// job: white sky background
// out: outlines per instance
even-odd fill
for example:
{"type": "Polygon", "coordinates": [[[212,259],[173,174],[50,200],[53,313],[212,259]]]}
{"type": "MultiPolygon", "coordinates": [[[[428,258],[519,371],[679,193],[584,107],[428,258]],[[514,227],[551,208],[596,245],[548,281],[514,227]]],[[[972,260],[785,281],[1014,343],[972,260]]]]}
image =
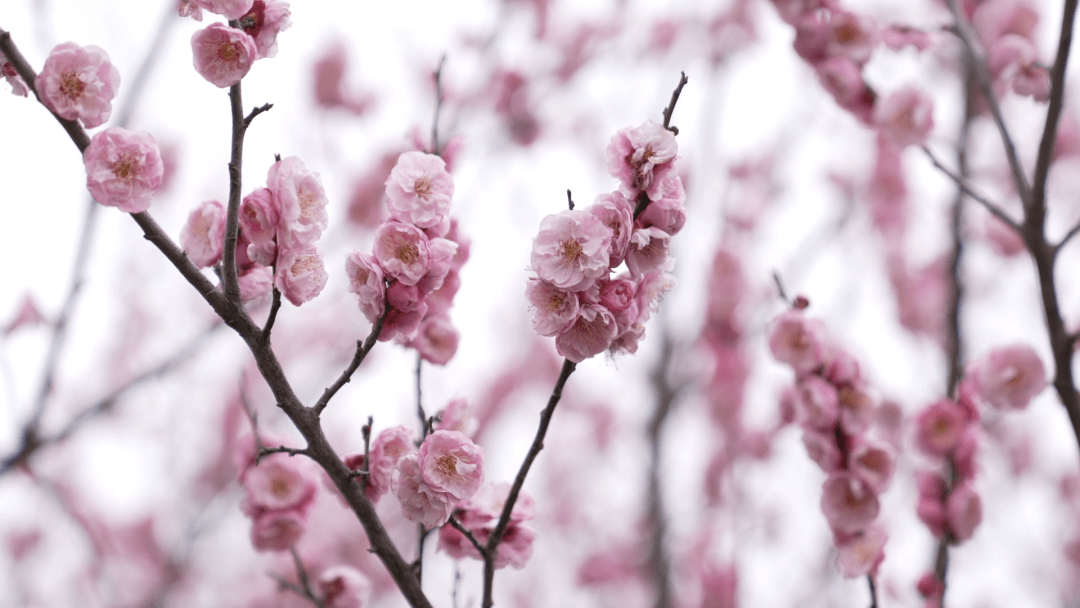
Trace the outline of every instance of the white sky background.
{"type": "MultiPolygon", "coordinates": [[[[720,211],[744,206],[746,193],[726,191],[725,167],[780,147],[783,190],[745,250],[751,283],[765,295],[778,269],[792,292],[806,293],[838,341],[857,354],[873,383],[912,412],[942,391],[945,363],[936,348],[899,331],[881,256],[864,211],[823,243],[841,209],[840,195],[822,177],[829,170],[863,181],[871,165],[870,134],[834,106],[790,49],[791,33],[762,2],[758,4],[762,39],[713,73],[702,57],[702,40],[685,39],[665,58],[642,57],[633,36],[624,35],[563,89],[533,92],[551,132],[529,151],[510,144],[492,114],[444,112],[442,136],[463,134],[468,142],[456,172],[455,214],[474,243],[452,317],[464,336],[457,358],[444,370],[425,367],[424,390],[429,411],[456,394],[473,397],[507,360],[522,356],[531,335],[522,294],[532,237],[542,216],[564,209],[567,187],[581,206],[614,186],[601,164],[608,138],[619,128],[658,118],[682,69],[691,78],[674,118],[689,185],[690,221],[675,241],[680,284],[664,304],[676,336],[691,340],[700,326],[705,272],[721,232],[720,211]]],[[[429,132],[433,101],[422,76],[449,50],[444,77],[448,94],[475,88],[494,61],[527,72],[552,61],[525,42],[533,26],[518,7],[498,32],[497,59],[461,49],[462,36],[489,36],[501,16],[495,2],[359,2],[304,0],[292,5],[293,27],[280,36],[278,57],[258,62],[244,82],[245,109],[270,101],[276,107],[254,121],[245,145],[244,192],[264,182],[273,154],[297,155],[322,175],[330,198],[326,303],[283,308],[279,321],[282,340],[300,341],[308,322],[345,344],[367,334],[367,325],[344,294],[343,256],[351,248],[370,249],[370,242],[342,225],[350,182],[416,127],[429,132]],[[348,44],[352,88],[380,94],[376,111],[359,119],[315,110],[311,95],[310,64],[335,39],[348,44]]],[[[122,212],[102,209],[87,283],[49,421],[55,424],[121,379],[164,356],[210,321],[209,312],[122,212]],[[151,340],[139,345],[125,370],[107,365],[122,344],[123,298],[138,300],[151,340]]],[[[124,523],[177,497],[164,472],[190,472],[199,462],[198,439],[225,391],[234,390],[243,353],[234,337],[221,332],[202,361],[122,402],[122,413],[137,422],[89,425],[62,453],[39,462],[46,475],[70,471],[86,501],[124,523]]],[[[0,206],[0,259],[8,260],[0,296],[0,318],[6,318],[28,290],[53,315],[64,298],[86,197],[81,159],[65,134],[37,102],[10,96],[0,84],[0,206]]],[[[814,587],[827,533],[817,504],[821,473],[809,463],[794,431],[781,437],[774,462],[745,470],[743,479],[758,502],[776,511],[786,546],[754,545],[766,534],[752,530],[716,549],[740,558],[745,606],[864,605],[864,580],[814,587]],[[794,582],[778,591],[776,578],[794,582]]],[[[175,239],[190,208],[202,199],[227,197],[228,98],[191,69],[189,37],[216,17],[208,14],[203,22],[176,22],[132,125],[177,148],[180,166],[171,190],[156,200],[150,211],[175,239]]],[[[1052,590],[1031,587],[1050,572],[1064,511],[1053,503],[1049,482],[1020,490],[1001,472],[981,478],[987,510],[985,529],[955,554],[950,596],[960,606],[1045,606],[1056,600],[1052,590]]],[[[1,0],[0,21],[37,69],[53,45],[67,40],[104,47],[122,74],[119,106],[157,26],[163,7],[150,1],[1,0]]],[[[1023,259],[1001,262],[979,244],[970,249],[974,296],[966,321],[971,354],[1015,340],[1028,340],[1049,361],[1030,265],[1023,259]]],[[[638,357],[582,364],[567,388],[592,399],[614,395],[626,437],[622,462],[609,463],[603,504],[591,508],[631,516],[641,484],[618,482],[641,474],[635,435],[651,401],[644,380],[659,331],[655,319],[638,357]]],[[[393,345],[379,345],[366,376],[346,389],[330,411],[340,446],[352,451],[364,416],[375,413],[377,425],[411,421],[412,355],[393,345]]],[[[901,469],[884,510],[893,531],[884,572],[899,586],[885,605],[916,605],[909,586],[929,561],[929,537],[914,519],[910,470],[901,469]]],[[[20,334],[0,346],[0,455],[12,449],[36,388],[45,345],[45,331],[20,334]]],[[[690,402],[675,413],[667,437],[674,534],[691,534],[700,507],[682,484],[697,484],[708,437],[701,429],[701,403],[690,402]]],[[[878,53],[866,72],[873,85],[887,91],[913,79],[935,95],[937,129],[931,143],[945,158],[957,123],[956,82],[930,57],[878,53]]],[[[942,252],[949,185],[916,153],[906,160],[915,210],[909,252],[922,263],[942,252]]],[[[1075,467],[1075,446],[1056,398],[1046,392],[1027,413],[1008,420],[1036,436],[1036,456],[1048,479],[1075,467]]],[[[790,375],[766,359],[758,339],[754,383],[747,399],[747,419],[762,424],[775,417],[775,395],[790,375]]],[[[15,481],[0,479],[0,526],[25,524],[51,503],[15,481]]],[[[645,38],[654,16],[704,15],[715,2],[627,2],[623,12],[645,38]]],[[[551,28],[556,37],[576,23],[614,16],[615,2],[555,2],[551,28]]],[[[1023,102],[1007,103],[1022,147],[1030,153],[1042,114],[1023,102]]],[[[883,15],[929,27],[941,15],[906,3],[850,3],[851,7],[879,7],[883,15]]],[[[290,370],[309,400],[336,374],[296,360],[290,370]]],[[[533,409],[526,410],[487,448],[501,454],[532,433],[533,409]]],[[[758,331],[782,306],[764,295],[746,319],[758,331]]],[[[540,546],[530,567],[563,575],[555,548],[540,546]]],[[[508,479],[519,457],[491,461],[489,477],[508,479]]],[[[233,549],[247,557],[243,525],[232,505],[233,549]]],[[[1074,281],[1062,289],[1065,310],[1080,309],[1080,294],[1074,281]]],[[[993,132],[978,130],[976,156],[989,161],[993,132]]],[[[1076,202],[1068,180],[1056,186],[1061,201],[1076,202]]],[[[1055,10],[1041,24],[1048,33],[1057,26],[1055,10]]],[[[1045,34],[1043,56],[1048,58],[1056,35],[1045,34]]],[[[272,402],[256,404],[273,425],[272,402]]],[[[1002,468],[1001,456],[990,454],[986,466],[1002,468]]],[[[1062,225],[1077,215],[1063,203],[1062,225]]],[[[576,595],[566,605],[588,605],[576,595]]]]}

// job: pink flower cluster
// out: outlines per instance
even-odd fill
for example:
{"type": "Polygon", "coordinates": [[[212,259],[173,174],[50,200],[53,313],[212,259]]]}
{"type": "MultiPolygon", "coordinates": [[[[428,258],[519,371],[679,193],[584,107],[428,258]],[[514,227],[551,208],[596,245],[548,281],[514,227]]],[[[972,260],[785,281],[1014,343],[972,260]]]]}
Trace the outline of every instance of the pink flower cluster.
{"type": "Polygon", "coordinates": [[[1034,36],[1039,17],[1038,13],[1025,3],[1014,0],[990,0],[982,2],[967,4],[969,18],[974,25],[981,42],[987,50],[986,62],[994,82],[994,90],[1000,97],[1011,91],[1019,95],[1031,97],[1037,101],[1044,102],[1048,100],[1051,87],[1049,69],[1039,62],[1034,36]]]}
{"type": "Polygon", "coordinates": [[[293,548],[307,529],[308,518],[315,501],[317,487],[315,474],[305,461],[280,453],[272,454],[255,463],[255,439],[251,435],[239,441],[238,448],[244,454],[242,458],[245,465],[241,467],[240,480],[246,496],[240,508],[252,520],[251,543],[257,551],[285,551],[293,548]]]}
{"type": "Polygon", "coordinates": [[[834,98],[839,105],[865,124],[875,126],[884,135],[899,147],[923,144],[933,129],[932,102],[925,94],[912,87],[905,87],[882,99],[864,80],[862,70],[881,41],[894,48],[911,45],[921,50],[929,45],[928,35],[917,30],[897,27],[881,28],[872,18],[843,9],[837,0],[773,0],[781,17],[795,28],[794,49],[816,72],[823,86],[834,98]]]}
{"type": "MultiPolygon", "coordinates": [[[[537,534],[526,522],[534,517],[535,511],[533,499],[522,491],[511,511],[509,523],[497,548],[494,560],[496,570],[510,566],[516,569],[523,568],[532,555],[532,546],[537,534]]],[[[460,504],[454,515],[482,546],[486,544],[498,521],[510,490],[510,483],[484,484],[472,499],[460,504]]],[[[479,560],[483,558],[466,536],[452,526],[444,526],[439,530],[438,548],[458,560],[469,558],[479,560]]]]}
{"type": "Polygon", "coordinates": [[[99,204],[116,207],[128,213],[137,213],[147,210],[154,192],[160,187],[164,173],[164,167],[159,148],[151,135],[144,132],[133,132],[116,126],[95,134],[82,156],[87,174],[87,188],[99,204]]]}
{"type": "Polygon", "coordinates": [[[12,88],[12,95],[27,97],[29,90],[22,78],[18,74],[14,66],[0,53],[0,78],[5,79],[12,88]]]}
{"type": "Polygon", "coordinates": [[[357,296],[359,308],[372,324],[389,308],[378,340],[387,341],[395,337],[413,347],[429,362],[445,365],[456,352],[459,337],[449,319],[449,310],[460,284],[459,272],[469,255],[468,241],[460,235],[457,224],[447,216],[455,187],[442,157],[418,151],[410,151],[400,155],[386,182],[387,206],[391,215],[377,228],[372,255],[354,251],[346,259],[346,270],[350,283],[349,290],[357,296]]]}
{"type": "Polygon", "coordinates": [[[324,570],[318,579],[318,586],[321,591],[322,604],[326,608],[362,608],[370,603],[374,589],[371,581],[365,574],[349,566],[336,566],[324,570]]]}
{"type": "Polygon", "coordinates": [[[685,193],[675,165],[677,148],[673,134],[662,126],[648,122],[639,127],[623,129],[612,138],[607,150],[609,174],[621,181],[620,190],[598,196],[589,208],[564,211],[542,219],[531,253],[531,266],[537,277],[529,279],[525,294],[532,310],[534,329],[542,336],[555,336],[559,354],[576,363],[605,351],[634,353],[644,333],[644,326],[662,293],[670,289],[674,279],[668,274],[674,263],[669,255],[671,238],[685,225],[685,193]],[[624,263],[628,271],[611,278],[611,272],[624,263]],[[635,205],[647,205],[638,217],[634,218],[635,205]]]}
{"type": "Polygon", "coordinates": [[[894,469],[894,457],[885,446],[871,438],[870,433],[877,406],[854,357],[843,351],[828,348],[824,328],[820,321],[807,319],[800,309],[790,309],[775,319],[768,328],[768,344],[774,359],[792,366],[796,374],[796,386],[785,395],[785,401],[794,411],[795,419],[804,431],[803,439],[810,456],[828,475],[823,487],[821,507],[832,530],[838,551],[837,565],[846,577],[873,575],[884,558],[885,532],[875,521],[880,511],[879,495],[889,486],[894,469]]]}
{"type": "Polygon", "coordinates": [[[250,70],[255,60],[275,56],[277,51],[276,35],[291,26],[289,4],[281,0],[195,0],[196,8],[181,3],[180,10],[182,15],[186,13],[201,19],[201,9],[222,15],[230,19],[239,21],[239,29],[220,23],[214,23],[196,32],[192,37],[193,61],[196,71],[215,86],[226,88],[238,83],[250,70]]]}
{"type": "Polygon", "coordinates": [[[966,382],[961,384],[959,400],[943,399],[929,405],[918,414],[915,421],[916,443],[920,450],[932,460],[935,470],[921,471],[917,477],[919,496],[917,514],[936,538],[956,543],[970,539],[981,520],[981,501],[974,488],[974,477],[977,469],[975,461],[979,415],[966,382]]]}
{"type": "Polygon", "coordinates": [[[403,513],[407,519],[433,529],[446,523],[456,507],[474,496],[484,480],[484,451],[461,432],[441,430],[427,436],[417,452],[408,454],[399,459],[394,469],[391,481],[391,488],[400,503],[403,513]]]}
{"type": "Polygon", "coordinates": [[[1005,411],[1025,409],[1033,398],[1045,389],[1048,383],[1045,369],[1040,358],[1030,346],[1016,344],[996,349],[970,364],[967,371],[975,394],[984,402],[999,410],[1005,411]]]}
{"type": "Polygon", "coordinates": [[[106,52],[95,45],[81,47],[73,42],[65,42],[53,48],[36,79],[35,87],[42,100],[54,113],[66,120],[80,120],[86,128],[93,128],[106,123],[111,115],[112,107],[111,101],[116,95],[120,82],[119,72],[111,63],[106,52]]]}
{"type": "MultiPolygon", "coordinates": [[[[239,211],[240,233],[236,250],[237,268],[243,301],[249,301],[264,297],[273,285],[296,307],[320,294],[328,277],[324,267],[322,253],[316,245],[327,225],[326,196],[318,174],[308,169],[299,157],[289,157],[273,164],[268,171],[267,186],[258,188],[244,198],[239,211]]],[[[226,207],[218,201],[209,200],[193,210],[181,232],[180,242],[190,259],[199,267],[211,267],[221,262],[223,257],[226,207]]]]}

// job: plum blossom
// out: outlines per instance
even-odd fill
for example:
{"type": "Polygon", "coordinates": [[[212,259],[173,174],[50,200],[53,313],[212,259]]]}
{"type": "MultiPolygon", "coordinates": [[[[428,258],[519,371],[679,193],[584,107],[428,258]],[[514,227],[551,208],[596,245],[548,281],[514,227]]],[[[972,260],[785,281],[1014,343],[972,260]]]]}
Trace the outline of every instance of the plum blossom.
{"type": "Polygon", "coordinates": [[[439,430],[452,430],[460,432],[468,437],[472,437],[479,427],[478,421],[474,413],[472,405],[469,401],[463,398],[455,398],[449,402],[438,415],[434,429],[439,430]]]}
{"type": "Polygon", "coordinates": [[[178,6],[177,8],[179,17],[190,17],[196,21],[202,21],[203,16],[202,11],[202,7],[197,4],[196,0],[178,0],[178,6]]]}
{"type": "Polygon", "coordinates": [[[35,87],[46,105],[59,116],[67,120],[81,120],[85,128],[93,128],[108,122],[112,109],[111,101],[115,96],[120,83],[119,71],[112,65],[106,52],[99,47],[91,45],[82,47],[73,42],[65,42],[54,47],[45,62],[35,82],[35,87]]]}
{"type": "Polygon", "coordinates": [[[118,127],[113,127],[95,134],[83,154],[83,158],[87,173],[87,186],[91,194],[98,203],[109,206],[114,206],[128,213],[138,213],[147,210],[154,193],[161,184],[164,169],[159,149],[152,136],[144,132],[134,132],[118,127]]]}
{"type": "MultiPolygon", "coordinates": [[[[500,569],[511,566],[517,569],[523,568],[532,555],[532,546],[537,534],[525,522],[533,518],[535,512],[534,501],[527,493],[521,492],[511,511],[509,523],[501,539],[495,555],[495,568],[500,569]]],[[[503,510],[510,488],[508,483],[484,484],[472,498],[458,506],[458,520],[482,544],[487,542],[503,510]]],[[[468,539],[456,529],[450,526],[443,526],[439,532],[438,548],[456,559],[481,559],[480,554],[468,539]]]]}
{"type": "MultiPolygon", "coordinates": [[[[193,55],[193,61],[196,71],[209,82],[220,88],[227,88],[239,82],[249,71],[258,53],[255,41],[245,32],[220,23],[214,23],[194,33],[191,40],[193,55]]],[[[203,0],[203,6],[209,10],[214,10],[206,6],[203,0]]]]}
{"type": "Polygon", "coordinates": [[[612,346],[612,341],[618,336],[618,326],[612,313],[607,309],[601,306],[592,304],[583,304],[580,309],[579,315],[573,324],[556,337],[556,347],[559,354],[576,363],[603,352],[612,346]]]}
{"type": "Polygon", "coordinates": [[[307,468],[302,466],[292,458],[279,456],[264,459],[257,465],[244,472],[242,480],[246,495],[245,509],[253,512],[264,511],[281,511],[306,507],[315,499],[316,481],[307,468]]]}
{"type": "Polygon", "coordinates": [[[905,86],[874,105],[874,123],[885,137],[898,146],[921,145],[926,141],[933,128],[933,103],[929,97],[912,86],[905,86]]]}
{"type": "Polygon", "coordinates": [[[250,9],[241,18],[241,27],[255,42],[259,58],[273,58],[277,52],[277,35],[291,26],[289,3],[282,0],[254,0],[250,9]]]}
{"type": "Polygon", "coordinates": [[[949,529],[956,541],[965,541],[971,537],[982,519],[982,509],[980,497],[969,482],[966,481],[953,489],[950,493],[946,502],[946,512],[949,529]]]}
{"type": "Polygon", "coordinates": [[[622,129],[613,136],[607,149],[607,167],[610,174],[620,180],[625,187],[636,196],[636,192],[645,191],[649,199],[654,201],[660,199],[664,194],[664,179],[668,174],[677,171],[674,162],[677,152],[677,145],[674,134],[663,126],[651,121],[648,121],[639,127],[622,129]]]}
{"type": "Polygon", "coordinates": [[[853,534],[863,531],[878,515],[880,506],[877,494],[864,482],[853,474],[846,472],[835,472],[830,474],[823,486],[823,493],[821,501],[821,507],[828,521],[834,530],[838,532],[853,534]]]}
{"type": "Polygon", "coordinates": [[[577,319],[580,307],[578,297],[574,292],[560,288],[536,278],[529,278],[526,289],[526,296],[533,314],[533,328],[540,336],[554,336],[571,327],[577,319]]]}
{"type": "Polygon", "coordinates": [[[376,232],[373,254],[387,277],[395,279],[405,286],[415,286],[427,273],[430,266],[429,240],[420,229],[412,225],[391,221],[383,224],[376,232]]]}
{"type": "Polygon", "coordinates": [[[307,520],[307,514],[294,510],[285,511],[266,511],[254,519],[250,534],[250,538],[253,546],[259,552],[273,551],[286,551],[295,546],[306,530],[307,520]]]}
{"type": "Polygon", "coordinates": [[[279,248],[292,249],[303,249],[312,245],[320,238],[328,223],[326,208],[328,201],[318,173],[309,170],[300,158],[293,156],[274,163],[267,172],[267,188],[271,191],[278,213],[278,227],[277,232],[279,248]]]}
{"type": "Polygon", "coordinates": [[[663,268],[669,258],[671,236],[659,228],[651,227],[633,230],[626,252],[626,263],[633,277],[637,277],[663,268]]]}
{"type": "Polygon", "coordinates": [[[373,592],[373,584],[367,576],[354,568],[347,566],[336,566],[324,570],[318,578],[318,585],[322,592],[321,596],[326,608],[362,608],[370,603],[373,592]]]}
{"type": "Polygon", "coordinates": [[[623,262],[631,234],[633,222],[633,207],[623,194],[618,191],[599,195],[591,206],[586,209],[598,218],[612,232],[611,241],[611,254],[608,267],[614,268],[623,262]]]}
{"type": "Polygon", "coordinates": [[[393,218],[403,223],[412,224],[423,229],[435,228],[443,223],[447,216],[454,190],[454,183],[446,168],[444,160],[439,156],[418,151],[411,151],[401,154],[386,181],[387,206],[393,218]]]}
{"type": "Polygon", "coordinates": [[[180,235],[180,243],[185,252],[195,265],[200,268],[212,267],[222,260],[224,244],[226,214],[224,205],[217,200],[207,200],[194,209],[189,215],[180,235]]]}
{"type": "Polygon", "coordinates": [[[942,399],[925,408],[918,416],[915,421],[916,433],[916,442],[923,451],[932,456],[943,456],[953,450],[959,443],[968,421],[964,412],[954,401],[947,399],[942,399]]]}
{"type": "Polygon", "coordinates": [[[439,430],[429,435],[420,446],[418,464],[425,482],[434,489],[448,494],[458,501],[470,498],[480,487],[483,481],[484,450],[459,431],[439,430]]]}
{"type": "Polygon", "coordinates": [[[838,545],[837,565],[844,576],[851,578],[875,573],[878,567],[884,559],[884,546],[888,538],[886,533],[880,526],[871,526],[867,530],[843,539],[838,545]]]}
{"type": "Polygon", "coordinates": [[[864,64],[869,60],[878,41],[878,34],[876,25],[871,18],[845,11],[840,11],[831,15],[828,24],[826,49],[829,56],[845,56],[860,64],[864,64]]]}
{"type": "Polygon", "coordinates": [[[544,218],[541,222],[540,231],[535,238],[531,258],[532,268],[541,279],[561,288],[573,291],[581,291],[591,286],[597,278],[608,274],[611,255],[611,232],[595,215],[583,210],[567,210],[544,218]]]}
{"type": "Polygon", "coordinates": [[[268,188],[258,188],[246,196],[242,201],[238,218],[242,234],[250,241],[246,250],[250,258],[256,263],[266,266],[274,265],[277,255],[277,247],[276,238],[279,221],[278,209],[273,200],[273,194],[268,188]]]}
{"type": "Polygon", "coordinates": [[[460,335],[453,325],[449,316],[443,312],[439,314],[426,316],[421,322],[416,335],[411,341],[409,345],[417,350],[423,360],[438,365],[446,365],[453,357],[457,350],[460,339],[460,335]]]}
{"type": "Polygon", "coordinates": [[[824,363],[824,326],[820,321],[807,319],[800,310],[788,310],[773,320],[768,329],[768,345],[773,356],[777,361],[788,364],[800,375],[813,371],[824,363]]]}
{"type": "Polygon", "coordinates": [[[1030,401],[1047,386],[1047,377],[1042,361],[1032,348],[1026,345],[1016,344],[994,350],[970,365],[968,370],[976,393],[989,404],[1000,410],[1020,410],[1026,408],[1030,401]]]}
{"type": "Polygon", "coordinates": [[[418,454],[409,454],[399,460],[393,473],[391,487],[401,506],[404,516],[411,521],[421,524],[428,528],[435,528],[441,526],[447,522],[453,510],[455,499],[449,494],[434,488],[426,482],[420,466],[418,454]]]}
{"type": "Polygon", "coordinates": [[[367,491],[368,498],[374,503],[378,501],[391,487],[393,473],[399,460],[403,457],[415,451],[412,432],[401,425],[383,430],[372,443],[369,452],[370,458],[367,491]]]}
{"type": "Polygon", "coordinates": [[[27,97],[29,90],[22,78],[17,72],[13,64],[7,61],[4,56],[0,53],[0,78],[5,79],[12,88],[12,95],[27,97]]]}
{"type": "Polygon", "coordinates": [[[312,247],[280,257],[278,261],[275,285],[281,292],[293,305],[298,306],[317,297],[325,286],[328,276],[324,267],[322,252],[317,247],[312,247]]]}
{"type": "Polygon", "coordinates": [[[376,260],[370,255],[354,251],[346,258],[346,274],[349,279],[349,292],[356,294],[360,309],[368,320],[373,323],[381,316],[385,308],[385,285],[382,271],[376,260]]]}

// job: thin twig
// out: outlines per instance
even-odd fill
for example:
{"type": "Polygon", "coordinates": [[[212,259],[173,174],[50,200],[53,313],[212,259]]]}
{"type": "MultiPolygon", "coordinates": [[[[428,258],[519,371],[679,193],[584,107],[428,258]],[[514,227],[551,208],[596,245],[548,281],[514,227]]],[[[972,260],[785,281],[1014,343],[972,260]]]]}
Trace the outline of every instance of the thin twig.
{"type": "Polygon", "coordinates": [[[668,553],[666,549],[667,523],[663,505],[662,470],[662,431],[675,402],[676,392],[667,375],[676,349],[666,325],[662,330],[663,337],[661,354],[651,374],[652,383],[657,393],[655,409],[647,427],[646,433],[650,454],[647,489],[647,518],[650,534],[647,562],[651,571],[656,595],[655,608],[668,608],[673,604],[674,596],[668,553]]]}
{"type": "Polygon", "coordinates": [[[456,517],[451,516],[448,521],[451,526],[465,536],[479,553],[482,559],[487,559],[487,548],[480,543],[472,533],[471,531],[464,527],[456,517]]]}
{"type": "Polygon", "coordinates": [[[313,408],[316,415],[320,415],[333,397],[346,383],[350,382],[352,376],[362,363],[377,341],[391,307],[388,299],[384,305],[384,311],[376,321],[368,337],[363,342],[357,341],[357,349],[351,362],[334,383],[329,387],[325,391],[313,408]]]}
{"type": "Polygon", "coordinates": [[[951,179],[963,193],[967,195],[980,204],[988,211],[1011,228],[1019,233],[1022,231],[1020,225],[1007,215],[999,205],[991,201],[973,189],[965,178],[944,166],[930,150],[927,146],[923,146],[923,150],[934,166],[951,179]]]}
{"type": "Polygon", "coordinates": [[[262,337],[263,341],[268,341],[274,324],[282,303],[280,290],[275,285],[272,290],[272,299],[271,308],[266,322],[262,330],[262,337]]]}
{"type": "Polygon", "coordinates": [[[877,597],[876,584],[873,575],[868,574],[867,578],[871,600],[870,608],[878,608],[878,603],[877,597]]]}
{"type": "Polygon", "coordinates": [[[260,447],[257,452],[256,458],[255,460],[257,465],[261,460],[261,459],[273,454],[282,453],[288,454],[290,457],[299,455],[310,456],[306,448],[291,448],[284,446],[272,447],[274,448],[264,447],[260,447]]]}
{"type": "Polygon", "coordinates": [[[663,114],[664,119],[663,124],[664,128],[670,130],[673,134],[678,135],[680,129],[670,124],[673,113],[677,102],[681,94],[683,87],[689,82],[685,72],[681,72],[679,83],[673,92],[668,106],[664,109],[663,114]]]}
{"type": "Polygon", "coordinates": [[[544,446],[544,440],[556,406],[561,398],[562,391],[569,377],[576,368],[576,364],[566,358],[546,407],[541,413],[538,429],[530,448],[514,480],[505,502],[498,522],[491,534],[486,545],[488,556],[484,561],[484,586],[482,608],[490,608],[493,604],[493,584],[495,569],[494,556],[510,521],[511,514],[532,464],[544,446]]]}
{"type": "Polygon", "coordinates": [[[1060,118],[1063,108],[1063,100],[1065,92],[1065,80],[1067,63],[1070,51],[1078,0],[1065,0],[1058,47],[1054,64],[1050,70],[1051,87],[1045,124],[1039,147],[1033,178],[1032,206],[1045,208],[1046,186],[1054,150],[1060,118]]]}
{"type": "Polygon", "coordinates": [[[442,90],[442,71],[446,62],[447,57],[444,53],[440,59],[437,69],[433,73],[436,100],[431,133],[431,139],[432,153],[436,155],[441,155],[441,151],[438,139],[438,130],[441,107],[444,100],[442,90]]]}

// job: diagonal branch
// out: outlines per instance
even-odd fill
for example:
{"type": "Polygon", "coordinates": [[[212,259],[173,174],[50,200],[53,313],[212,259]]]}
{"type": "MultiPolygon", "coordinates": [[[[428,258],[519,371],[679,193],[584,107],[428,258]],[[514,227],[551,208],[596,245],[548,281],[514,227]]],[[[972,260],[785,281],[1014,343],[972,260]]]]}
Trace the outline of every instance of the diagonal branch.
{"type": "Polygon", "coordinates": [[[998,204],[991,201],[973,189],[965,178],[944,166],[929,149],[927,146],[923,146],[923,150],[936,168],[942,172],[951,179],[963,193],[967,195],[980,204],[988,211],[997,218],[1019,233],[1023,232],[1020,225],[1010,218],[998,204]]]}
{"type": "Polygon", "coordinates": [[[352,376],[362,363],[377,341],[391,307],[387,299],[384,305],[384,311],[376,321],[368,337],[363,342],[357,341],[357,349],[351,362],[334,383],[326,389],[318,401],[313,407],[316,416],[320,415],[333,397],[346,383],[350,382],[352,376]]]}

